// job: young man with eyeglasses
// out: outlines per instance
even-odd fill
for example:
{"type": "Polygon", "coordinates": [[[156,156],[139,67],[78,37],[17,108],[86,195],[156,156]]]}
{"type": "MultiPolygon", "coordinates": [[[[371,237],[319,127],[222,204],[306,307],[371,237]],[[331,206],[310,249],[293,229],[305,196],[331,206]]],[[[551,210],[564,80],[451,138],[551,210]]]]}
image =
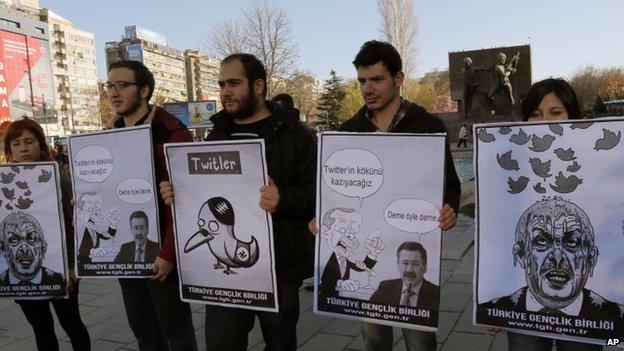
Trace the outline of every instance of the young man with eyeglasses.
{"type": "MultiPolygon", "coordinates": [[[[192,320],[190,306],[180,300],[178,288],[178,276],[174,269],[175,261],[175,247],[171,213],[159,196],[158,200],[161,234],[161,247],[153,264],[154,276],[149,279],[119,279],[129,324],[138,342],[139,350],[144,351],[149,350],[196,351],[197,347],[192,320]]],[[[148,104],[154,90],[155,83],[153,75],[140,61],[120,61],[110,64],[106,86],[110,102],[117,115],[112,122],[112,128],[122,128],[147,124],[151,124],[156,178],[157,182],[168,180],[164,154],[163,144],[171,142],[188,142],[193,141],[191,134],[181,121],[160,107],[148,104]]]]}

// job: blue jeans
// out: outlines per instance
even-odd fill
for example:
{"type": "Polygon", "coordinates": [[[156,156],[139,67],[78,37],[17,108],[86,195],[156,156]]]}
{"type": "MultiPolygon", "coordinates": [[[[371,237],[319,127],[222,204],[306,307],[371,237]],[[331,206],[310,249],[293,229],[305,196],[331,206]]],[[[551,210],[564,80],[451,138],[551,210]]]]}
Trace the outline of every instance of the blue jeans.
{"type": "Polygon", "coordinates": [[[180,351],[197,351],[197,347],[191,313],[190,304],[180,301],[177,274],[174,270],[163,283],[159,280],[143,279],[119,279],[124,303],[129,324],[138,342],[139,350],[144,351],[159,351],[163,350],[180,351]]]}
{"type": "Polygon", "coordinates": [[[206,305],[206,312],[205,334],[207,351],[243,351],[247,350],[248,334],[253,328],[256,315],[259,320],[265,344],[264,351],[295,351],[297,346],[296,337],[296,327],[299,315],[299,291],[302,281],[282,283],[278,281],[278,293],[279,313],[206,305]]]}
{"type": "Polygon", "coordinates": [[[507,331],[508,345],[508,351],[552,351],[553,342],[555,342],[557,347],[557,351],[595,351],[602,350],[603,346],[582,343],[578,342],[560,340],[530,335],[515,333],[516,332],[507,331]]]}
{"type": "MultiPolygon", "coordinates": [[[[366,351],[391,351],[393,344],[393,332],[392,327],[388,326],[369,323],[362,323],[362,329],[366,351]]],[[[436,335],[432,332],[420,331],[408,329],[401,329],[405,340],[406,347],[408,351],[435,351],[437,347],[436,335]]]]}

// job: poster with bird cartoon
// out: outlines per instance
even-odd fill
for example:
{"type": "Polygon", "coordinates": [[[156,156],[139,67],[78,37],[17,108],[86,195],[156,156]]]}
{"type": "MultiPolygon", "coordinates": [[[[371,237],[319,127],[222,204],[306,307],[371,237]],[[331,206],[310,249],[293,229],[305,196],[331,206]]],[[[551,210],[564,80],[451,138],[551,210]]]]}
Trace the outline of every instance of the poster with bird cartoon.
{"type": "Polygon", "coordinates": [[[155,177],[151,131],[151,125],[142,126],[82,134],[74,134],[69,137],[70,161],[75,204],[74,211],[75,245],[77,276],[82,277],[111,278],[142,278],[154,275],[153,265],[160,248],[160,226],[158,212],[158,196],[155,186],[155,177]]]}
{"type": "Polygon", "coordinates": [[[624,119],[605,119],[493,124],[474,125],[477,213],[474,318],[476,324],[501,327],[521,333],[604,345],[606,339],[624,339],[624,204],[621,190],[624,185],[624,119]]]}
{"type": "Polygon", "coordinates": [[[317,178],[317,224],[320,232],[316,241],[315,290],[314,312],[336,317],[362,320],[372,323],[429,331],[437,331],[439,312],[441,243],[441,233],[438,220],[443,198],[445,134],[346,133],[326,132],[320,135],[317,178]]]}
{"type": "Polygon", "coordinates": [[[170,178],[175,194],[173,207],[176,248],[181,295],[182,299],[189,302],[274,312],[278,312],[278,301],[271,215],[259,206],[260,188],[269,183],[265,155],[264,141],[259,139],[241,141],[222,141],[195,143],[180,143],[164,144],[170,178]]]}
{"type": "Polygon", "coordinates": [[[56,162],[42,162],[40,163],[23,163],[8,165],[0,165],[0,255],[0,296],[24,299],[47,297],[59,297],[67,295],[66,286],[68,273],[65,235],[58,166],[56,162]]]}

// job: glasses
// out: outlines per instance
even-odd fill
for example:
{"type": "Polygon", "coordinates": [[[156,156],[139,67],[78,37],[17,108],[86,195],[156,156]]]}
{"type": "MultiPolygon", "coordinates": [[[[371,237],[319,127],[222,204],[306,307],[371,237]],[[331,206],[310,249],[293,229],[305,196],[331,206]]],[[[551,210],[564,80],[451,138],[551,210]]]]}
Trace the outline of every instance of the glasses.
{"type": "Polygon", "coordinates": [[[110,83],[105,83],[104,86],[108,91],[113,90],[120,91],[130,86],[135,85],[139,85],[135,82],[131,82],[119,81],[120,82],[110,83]]]}

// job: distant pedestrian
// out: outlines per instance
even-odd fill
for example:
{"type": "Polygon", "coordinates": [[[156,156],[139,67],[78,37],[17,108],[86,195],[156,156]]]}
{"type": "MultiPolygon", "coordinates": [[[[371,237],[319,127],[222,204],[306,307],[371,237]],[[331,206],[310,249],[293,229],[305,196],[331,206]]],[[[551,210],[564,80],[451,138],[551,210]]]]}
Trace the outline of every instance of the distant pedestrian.
{"type": "Polygon", "coordinates": [[[461,147],[462,143],[467,149],[467,127],[465,123],[461,128],[459,132],[459,140],[457,146],[458,148],[461,147]]]}

